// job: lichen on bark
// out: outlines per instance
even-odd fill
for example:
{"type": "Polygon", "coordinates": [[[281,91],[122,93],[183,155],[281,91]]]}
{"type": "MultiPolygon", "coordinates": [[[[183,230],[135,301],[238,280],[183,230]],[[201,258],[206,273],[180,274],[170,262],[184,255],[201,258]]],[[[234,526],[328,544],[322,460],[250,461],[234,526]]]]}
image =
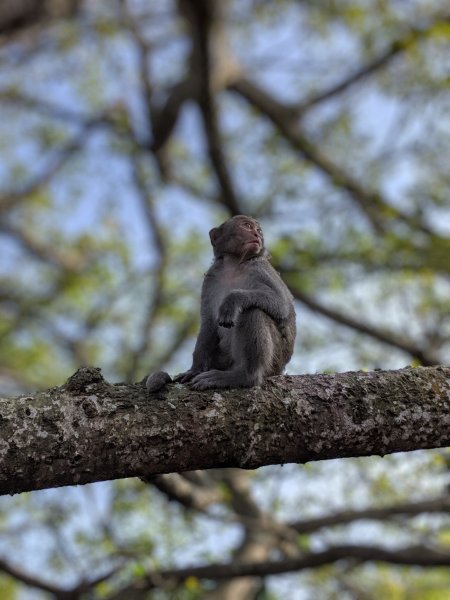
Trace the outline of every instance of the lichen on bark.
{"type": "Polygon", "coordinates": [[[352,372],[327,375],[280,376],[269,379],[263,387],[202,392],[194,392],[179,384],[169,384],[157,395],[148,393],[143,382],[132,385],[107,383],[98,368],[82,367],[63,385],[34,395],[0,400],[0,494],[110,479],[215,467],[256,468],[263,465],[389,453],[450,445],[450,367],[407,368],[396,371],[352,372]]]}

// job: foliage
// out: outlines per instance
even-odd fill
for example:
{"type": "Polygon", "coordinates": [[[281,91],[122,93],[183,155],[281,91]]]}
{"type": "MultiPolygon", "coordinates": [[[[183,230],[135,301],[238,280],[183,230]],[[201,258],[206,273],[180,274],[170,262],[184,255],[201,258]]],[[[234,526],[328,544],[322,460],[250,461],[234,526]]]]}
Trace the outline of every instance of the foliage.
{"type": "MultiPolygon", "coordinates": [[[[81,364],[98,364],[112,380],[135,381],[159,367],[177,372],[187,368],[198,322],[198,298],[201,279],[210,259],[208,228],[237,212],[252,214],[260,219],[275,263],[297,299],[299,337],[290,372],[385,368],[450,362],[450,215],[448,162],[449,106],[448,54],[450,45],[449,13],[439,3],[349,0],[209,2],[75,1],[11,17],[11,2],[0,8],[0,110],[0,382],[4,390],[42,389],[61,382],[81,364]]],[[[248,474],[216,471],[144,482],[128,481],[38,493],[1,501],[3,558],[85,595],[79,581],[92,581],[111,569],[119,569],[94,586],[95,598],[113,598],[116,590],[138,588],[149,571],[195,563],[278,559],[347,542],[413,546],[420,542],[448,547],[448,508],[434,515],[351,522],[298,536],[293,544],[264,530],[264,516],[286,523],[344,509],[391,505],[447,495],[448,457],[444,452],[271,468],[248,474]],[[187,509],[175,490],[183,482],[197,502],[187,509]],[[259,533],[247,523],[249,516],[259,523],[259,533]]],[[[450,581],[447,569],[422,570],[345,560],[310,572],[250,582],[247,598],[338,598],[447,599],[450,581]]],[[[234,584],[190,578],[180,587],[140,592],[155,598],[200,598],[215,588],[225,597],[234,584]]],[[[15,598],[17,583],[5,575],[0,582],[1,597],[15,598]]],[[[15,11],[26,11],[25,3],[16,3],[15,11]]]]}

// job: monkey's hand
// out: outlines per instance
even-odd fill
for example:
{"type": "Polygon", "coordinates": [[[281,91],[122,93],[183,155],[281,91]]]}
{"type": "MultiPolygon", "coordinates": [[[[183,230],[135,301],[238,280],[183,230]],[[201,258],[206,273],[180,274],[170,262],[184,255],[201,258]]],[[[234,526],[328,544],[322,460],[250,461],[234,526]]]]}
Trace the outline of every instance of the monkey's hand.
{"type": "Polygon", "coordinates": [[[236,323],[240,312],[238,304],[235,297],[231,292],[225,299],[222,303],[219,309],[218,318],[218,322],[219,326],[223,327],[228,328],[234,327],[236,323]]]}

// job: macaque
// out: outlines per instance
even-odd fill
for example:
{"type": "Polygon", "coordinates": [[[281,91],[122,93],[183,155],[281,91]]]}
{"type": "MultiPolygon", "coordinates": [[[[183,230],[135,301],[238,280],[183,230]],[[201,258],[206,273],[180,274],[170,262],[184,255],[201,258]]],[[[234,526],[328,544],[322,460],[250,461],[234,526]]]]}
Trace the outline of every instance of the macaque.
{"type": "MultiPolygon", "coordinates": [[[[258,222],[250,217],[239,214],[209,232],[214,254],[214,260],[204,279],[201,298],[201,325],[194,352],[191,369],[175,377],[174,381],[188,384],[191,389],[200,390],[215,388],[235,388],[261,385],[268,376],[281,374],[292,355],[296,332],[295,314],[292,294],[269,262],[265,248],[263,234],[258,222]]],[[[157,391],[168,379],[157,373],[147,378],[147,388],[151,391],[157,391]]]]}

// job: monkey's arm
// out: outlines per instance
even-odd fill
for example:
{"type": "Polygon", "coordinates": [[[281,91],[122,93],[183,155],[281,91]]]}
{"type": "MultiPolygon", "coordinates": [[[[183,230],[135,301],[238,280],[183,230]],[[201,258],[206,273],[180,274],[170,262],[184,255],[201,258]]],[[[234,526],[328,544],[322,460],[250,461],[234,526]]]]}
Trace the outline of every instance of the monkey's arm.
{"type": "Polygon", "coordinates": [[[287,298],[287,295],[280,290],[266,288],[254,290],[238,289],[231,291],[222,303],[219,309],[218,324],[223,327],[230,328],[234,326],[240,313],[252,308],[257,308],[263,311],[277,323],[281,323],[289,317],[291,305],[287,298]]]}

